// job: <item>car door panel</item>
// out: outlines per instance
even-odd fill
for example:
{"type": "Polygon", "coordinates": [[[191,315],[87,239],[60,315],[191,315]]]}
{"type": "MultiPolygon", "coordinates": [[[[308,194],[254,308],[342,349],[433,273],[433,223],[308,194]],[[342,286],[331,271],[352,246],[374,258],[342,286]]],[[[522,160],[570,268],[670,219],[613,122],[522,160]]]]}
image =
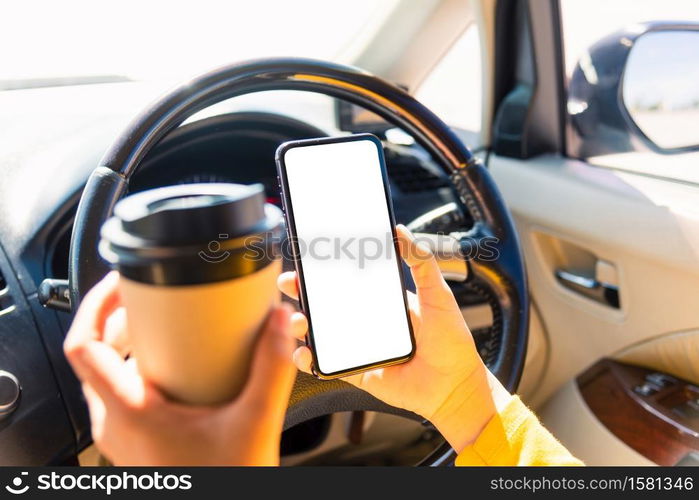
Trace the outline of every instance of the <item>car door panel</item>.
{"type": "Polygon", "coordinates": [[[658,179],[644,177],[641,184],[634,182],[634,174],[623,173],[554,155],[548,155],[526,160],[518,160],[493,156],[488,164],[516,220],[527,264],[532,297],[537,304],[547,329],[551,352],[543,382],[532,401],[536,405],[546,400],[567,381],[600,358],[612,356],[644,341],[675,332],[689,331],[699,327],[699,215],[687,210],[689,200],[699,200],[699,187],[658,179]],[[618,273],[620,308],[608,307],[566,288],[556,279],[550,253],[545,244],[546,238],[568,242],[614,265],[618,273]],[[657,195],[659,191],[666,192],[661,202],[657,195]]]}
{"type": "Polygon", "coordinates": [[[689,331],[660,335],[629,347],[616,355],[615,358],[624,362],[644,366],[660,372],[666,373],[699,385],[699,330],[689,331]]]}
{"type": "Polygon", "coordinates": [[[567,383],[544,405],[537,412],[540,418],[559,441],[587,465],[634,466],[651,466],[655,464],[627,445],[608,430],[597,418],[587,405],[579,391],[576,383],[573,379],[567,383]]]}

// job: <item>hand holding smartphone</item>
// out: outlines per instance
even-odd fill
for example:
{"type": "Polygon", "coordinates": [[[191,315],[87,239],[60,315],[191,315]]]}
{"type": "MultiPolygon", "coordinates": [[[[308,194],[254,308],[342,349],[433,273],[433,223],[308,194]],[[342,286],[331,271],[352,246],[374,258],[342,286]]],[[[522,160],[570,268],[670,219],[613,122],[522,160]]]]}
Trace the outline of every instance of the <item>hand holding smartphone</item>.
{"type": "Polygon", "coordinates": [[[312,349],[315,375],[323,379],[332,379],[407,361],[414,355],[415,343],[407,303],[382,146],[379,139],[369,133],[351,136],[287,142],[277,149],[277,164],[291,248],[299,280],[299,300],[309,323],[307,342],[312,349]]]}

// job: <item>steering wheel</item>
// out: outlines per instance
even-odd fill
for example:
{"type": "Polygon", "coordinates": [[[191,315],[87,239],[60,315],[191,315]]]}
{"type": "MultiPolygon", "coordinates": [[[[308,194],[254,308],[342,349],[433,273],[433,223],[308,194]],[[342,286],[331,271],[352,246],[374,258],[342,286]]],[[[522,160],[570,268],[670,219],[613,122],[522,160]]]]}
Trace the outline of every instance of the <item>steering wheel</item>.
{"type": "MultiPolygon", "coordinates": [[[[194,113],[223,100],[253,92],[272,90],[294,90],[318,92],[359,105],[409,133],[428,151],[448,175],[459,200],[474,222],[473,226],[454,233],[464,256],[468,256],[468,284],[478,289],[487,290],[493,306],[493,361],[489,367],[508,390],[514,391],[519,383],[526,355],[529,301],[522,255],[516,231],[508,211],[488,171],[441,120],[402,89],[357,68],[308,59],[283,58],[255,60],[220,68],[182,85],[163,96],[132,121],[106,152],[99,165],[89,177],[78,207],[71,239],[69,267],[71,302],[75,310],[84,294],[108,272],[108,267],[98,254],[99,229],[112,213],[115,203],[126,193],[129,181],[147,154],[160,140],[194,113]],[[489,253],[474,252],[487,238],[489,253]]],[[[366,393],[339,380],[322,381],[300,373],[289,403],[285,424],[287,428],[316,417],[337,412],[366,410],[397,414],[419,420],[423,419],[407,411],[389,406],[366,393]]],[[[456,455],[446,442],[421,463],[431,465],[449,464],[456,455]]]]}

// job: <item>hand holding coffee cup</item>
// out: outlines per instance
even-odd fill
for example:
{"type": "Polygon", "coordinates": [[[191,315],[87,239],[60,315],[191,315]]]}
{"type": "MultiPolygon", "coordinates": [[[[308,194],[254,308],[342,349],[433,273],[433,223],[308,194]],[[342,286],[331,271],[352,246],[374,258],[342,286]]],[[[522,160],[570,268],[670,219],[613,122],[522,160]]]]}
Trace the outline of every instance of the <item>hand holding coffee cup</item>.
{"type": "Polygon", "coordinates": [[[281,271],[281,261],[272,249],[281,232],[283,215],[277,207],[265,203],[264,191],[261,185],[250,186],[212,183],[165,187],[129,196],[116,205],[113,217],[103,226],[100,253],[120,274],[120,295],[126,310],[129,338],[140,372],[172,399],[192,404],[207,405],[229,401],[239,393],[247,378],[254,342],[271,306],[279,301],[275,280],[281,271]]]}

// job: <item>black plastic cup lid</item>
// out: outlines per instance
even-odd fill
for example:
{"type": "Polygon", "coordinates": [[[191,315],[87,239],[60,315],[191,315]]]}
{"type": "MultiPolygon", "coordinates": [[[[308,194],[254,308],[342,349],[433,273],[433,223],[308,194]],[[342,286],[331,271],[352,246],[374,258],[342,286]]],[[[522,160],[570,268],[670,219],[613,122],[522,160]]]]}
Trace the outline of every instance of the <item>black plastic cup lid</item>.
{"type": "Polygon", "coordinates": [[[280,237],[283,217],[279,208],[265,203],[264,187],[260,184],[248,185],[217,183],[207,183],[163,187],[131,195],[116,204],[113,215],[101,229],[100,255],[125,277],[145,283],[164,285],[200,284],[235,278],[257,271],[275,259],[278,254],[274,248],[280,237]]]}

